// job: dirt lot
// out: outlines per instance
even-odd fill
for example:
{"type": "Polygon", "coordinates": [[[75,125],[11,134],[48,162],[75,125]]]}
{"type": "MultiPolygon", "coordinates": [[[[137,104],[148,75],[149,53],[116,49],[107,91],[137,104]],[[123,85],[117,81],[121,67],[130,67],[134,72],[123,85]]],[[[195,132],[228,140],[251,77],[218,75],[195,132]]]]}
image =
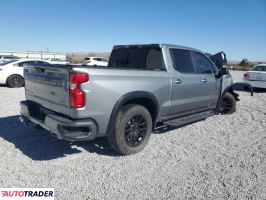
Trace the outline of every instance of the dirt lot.
{"type": "MultiPolygon", "coordinates": [[[[45,131],[23,126],[18,120],[19,112],[19,101],[24,99],[24,89],[11,89],[1,86],[0,92],[0,187],[54,187],[58,199],[266,199],[266,91],[257,91],[252,98],[248,93],[240,92],[241,101],[237,103],[237,111],[232,115],[220,116],[214,116],[202,121],[173,130],[161,129],[152,135],[148,146],[143,152],[130,156],[122,157],[114,153],[109,147],[105,138],[90,142],[71,143],[58,140],[45,131]]],[[[241,80],[242,72],[232,72],[236,80],[241,80]]]]}

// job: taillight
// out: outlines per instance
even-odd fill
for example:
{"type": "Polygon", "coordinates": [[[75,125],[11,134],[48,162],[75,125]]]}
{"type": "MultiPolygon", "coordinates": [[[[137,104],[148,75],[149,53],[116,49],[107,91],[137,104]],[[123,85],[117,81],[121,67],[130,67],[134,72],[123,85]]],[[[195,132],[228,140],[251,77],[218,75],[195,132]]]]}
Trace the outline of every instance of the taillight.
{"type": "Polygon", "coordinates": [[[251,75],[246,73],[242,76],[244,76],[244,78],[250,79],[251,77],[249,76],[251,75]]]}
{"type": "Polygon", "coordinates": [[[70,103],[70,107],[75,108],[81,108],[85,106],[85,95],[84,91],[81,90],[80,87],[81,84],[86,82],[89,81],[89,77],[88,74],[82,73],[70,73],[69,78],[69,89],[70,103]]]}

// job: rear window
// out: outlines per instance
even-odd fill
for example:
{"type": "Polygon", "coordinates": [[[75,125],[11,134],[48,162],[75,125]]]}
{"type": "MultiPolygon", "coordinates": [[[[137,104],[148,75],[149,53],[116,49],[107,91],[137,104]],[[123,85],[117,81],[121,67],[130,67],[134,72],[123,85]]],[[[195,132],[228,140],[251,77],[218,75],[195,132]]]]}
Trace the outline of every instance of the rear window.
{"type": "Polygon", "coordinates": [[[122,48],[114,49],[112,52],[108,67],[111,68],[125,68],[129,69],[150,70],[163,70],[164,68],[162,55],[161,48],[159,47],[132,47],[128,48],[122,48]]]}
{"type": "Polygon", "coordinates": [[[256,66],[250,71],[266,71],[266,65],[261,65],[260,66],[256,66]]]}

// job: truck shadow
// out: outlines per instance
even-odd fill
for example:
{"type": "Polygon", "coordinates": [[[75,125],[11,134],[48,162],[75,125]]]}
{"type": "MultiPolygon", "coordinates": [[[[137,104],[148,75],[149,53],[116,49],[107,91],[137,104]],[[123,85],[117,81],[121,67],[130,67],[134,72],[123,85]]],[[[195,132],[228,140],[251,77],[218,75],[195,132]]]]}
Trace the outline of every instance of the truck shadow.
{"type": "MultiPolygon", "coordinates": [[[[36,129],[33,125],[25,126],[19,121],[19,115],[15,115],[17,116],[12,116],[0,118],[0,140],[1,138],[10,143],[14,144],[15,148],[22,152],[25,155],[33,160],[40,161],[51,160],[79,153],[81,153],[81,148],[91,153],[96,153],[100,155],[109,156],[122,156],[111,149],[109,144],[106,138],[98,138],[92,141],[72,142],[67,141],[58,139],[53,136],[47,131],[43,129],[36,129]]],[[[159,134],[171,131],[171,130],[176,129],[164,125],[157,128],[152,134],[159,134]]]]}
{"type": "Polygon", "coordinates": [[[262,88],[253,88],[254,92],[257,93],[266,93],[266,89],[262,88]]]}
{"type": "Polygon", "coordinates": [[[101,155],[112,156],[120,156],[116,152],[111,149],[106,138],[100,138],[92,141],[76,142],[69,142],[64,140],[60,140],[54,137],[47,131],[43,129],[38,130],[32,125],[25,127],[19,120],[19,115],[15,116],[0,118],[0,139],[3,139],[15,145],[15,148],[21,151],[25,155],[34,160],[40,161],[56,159],[62,157],[69,155],[76,154],[81,152],[81,148],[91,153],[96,153],[101,155]]]}

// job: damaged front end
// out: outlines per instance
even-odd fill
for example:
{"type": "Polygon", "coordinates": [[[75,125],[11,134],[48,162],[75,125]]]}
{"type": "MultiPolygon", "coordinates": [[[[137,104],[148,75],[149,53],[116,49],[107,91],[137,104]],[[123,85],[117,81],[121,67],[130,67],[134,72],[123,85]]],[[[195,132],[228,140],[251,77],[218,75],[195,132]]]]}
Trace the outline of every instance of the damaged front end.
{"type": "Polygon", "coordinates": [[[240,100],[239,98],[239,94],[235,93],[238,91],[246,91],[250,92],[251,96],[253,96],[253,89],[251,85],[247,83],[241,82],[233,83],[233,78],[226,66],[227,62],[226,54],[224,52],[220,52],[218,53],[213,55],[206,53],[206,54],[210,59],[216,66],[218,70],[216,77],[217,78],[221,80],[221,84],[220,97],[217,104],[217,108],[216,113],[219,114],[219,113],[224,114],[231,113],[235,111],[235,102],[240,100]],[[228,106],[228,108],[225,107],[228,106]]]}

